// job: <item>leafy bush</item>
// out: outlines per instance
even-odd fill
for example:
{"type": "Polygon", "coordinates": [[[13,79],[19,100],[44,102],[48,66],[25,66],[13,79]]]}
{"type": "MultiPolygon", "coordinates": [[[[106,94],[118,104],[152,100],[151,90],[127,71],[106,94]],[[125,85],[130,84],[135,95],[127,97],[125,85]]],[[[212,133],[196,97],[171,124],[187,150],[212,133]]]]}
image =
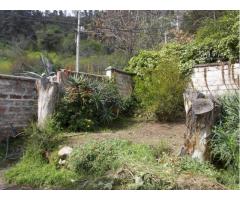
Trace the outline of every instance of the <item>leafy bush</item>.
{"type": "Polygon", "coordinates": [[[180,70],[180,64],[179,60],[175,55],[169,54],[168,48],[161,52],[147,51],[142,52],[138,55],[130,60],[129,65],[126,69],[130,71],[134,72],[138,75],[135,78],[135,95],[143,109],[149,114],[155,114],[159,120],[169,121],[173,121],[177,119],[182,116],[183,110],[183,99],[182,95],[186,84],[186,79],[182,74],[180,70]]]}
{"type": "Polygon", "coordinates": [[[211,152],[213,156],[214,159],[220,161],[224,166],[228,168],[232,168],[236,170],[239,170],[239,118],[239,94],[237,93],[232,93],[234,94],[229,94],[219,99],[220,102],[222,107],[222,115],[221,119],[214,128],[213,130],[213,134],[211,140],[211,152]]]}
{"type": "Polygon", "coordinates": [[[224,15],[216,20],[210,18],[206,20],[203,24],[197,31],[195,39],[192,42],[182,45],[180,57],[182,65],[188,68],[192,65],[188,65],[188,62],[192,62],[193,64],[210,63],[217,62],[218,60],[236,62],[239,58],[239,13],[236,11],[227,11],[224,15]]]}
{"type": "Polygon", "coordinates": [[[70,86],[67,88],[63,98],[62,98],[55,115],[56,120],[61,128],[66,128],[72,131],[88,131],[98,127],[107,125],[114,120],[118,118],[120,112],[123,108],[123,103],[121,98],[116,87],[113,83],[105,81],[91,80],[83,76],[74,76],[69,79],[70,86]]]}
{"type": "Polygon", "coordinates": [[[137,109],[138,102],[137,98],[133,95],[132,95],[129,97],[123,98],[123,108],[121,112],[121,116],[122,115],[125,117],[130,117],[134,115],[137,109]]]}
{"type": "Polygon", "coordinates": [[[239,30],[239,14],[236,10],[228,12],[217,20],[210,19],[206,20],[204,26],[200,28],[197,32],[196,39],[196,43],[201,50],[205,46],[204,52],[208,54],[204,59],[205,62],[214,62],[219,59],[225,61],[236,61],[239,57],[239,36],[238,38],[239,30]]]}

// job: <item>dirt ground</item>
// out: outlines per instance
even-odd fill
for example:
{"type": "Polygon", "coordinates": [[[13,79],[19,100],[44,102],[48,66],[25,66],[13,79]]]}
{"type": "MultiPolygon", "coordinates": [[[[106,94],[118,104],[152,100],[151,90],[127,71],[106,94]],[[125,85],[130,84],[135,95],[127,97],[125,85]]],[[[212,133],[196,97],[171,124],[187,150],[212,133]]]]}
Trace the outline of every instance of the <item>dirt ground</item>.
{"type": "Polygon", "coordinates": [[[174,123],[163,123],[151,121],[149,122],[144,122],[128,121],[127,124],[125,123],[124,127],[119,127],[101,131],[100,132],[86,133],[79,133],[69,134],[68,139],[69,145],[73,146],[78,146],[87,142],[94,140],[100,141],[100,140],[117,138],[118,139],[123,139],[138,143],[142,143],[152,145],[156,145],[163,141],[167,143],[173,150],[174,154],[178,154],[183,143],[184,131],[185,133],[186,129],[184,122],[174,123]]]}

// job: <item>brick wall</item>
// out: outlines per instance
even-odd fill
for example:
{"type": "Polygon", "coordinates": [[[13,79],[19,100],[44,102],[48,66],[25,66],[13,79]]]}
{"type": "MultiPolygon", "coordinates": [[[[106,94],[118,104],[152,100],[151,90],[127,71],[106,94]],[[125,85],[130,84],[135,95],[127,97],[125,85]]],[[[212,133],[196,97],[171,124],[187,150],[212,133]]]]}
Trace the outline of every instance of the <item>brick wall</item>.
{"type": "Polygon", "coordinates": [[[7,135],[11,134],[10,124],[12,124],[15,129],[19,131],[28,124],[28,122],[36,118],[37,110],[37,93],[35,87],[35,79],[23,77],[6,75],[0,75],[0,141],[7,135]]]}

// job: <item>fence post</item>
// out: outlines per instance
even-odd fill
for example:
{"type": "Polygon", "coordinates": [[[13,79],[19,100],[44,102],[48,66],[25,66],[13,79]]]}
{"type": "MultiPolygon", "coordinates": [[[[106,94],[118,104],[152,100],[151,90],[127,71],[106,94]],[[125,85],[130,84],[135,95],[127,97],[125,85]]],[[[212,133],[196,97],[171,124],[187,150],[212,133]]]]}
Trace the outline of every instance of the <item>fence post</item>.
{"type": "Polygon", "coordinates": [[[105,69],[106,73],[106,76],[109,77],[110,80],[113,76],[113,72],[114,68],[111,66],[110,66],[105,69]]]}

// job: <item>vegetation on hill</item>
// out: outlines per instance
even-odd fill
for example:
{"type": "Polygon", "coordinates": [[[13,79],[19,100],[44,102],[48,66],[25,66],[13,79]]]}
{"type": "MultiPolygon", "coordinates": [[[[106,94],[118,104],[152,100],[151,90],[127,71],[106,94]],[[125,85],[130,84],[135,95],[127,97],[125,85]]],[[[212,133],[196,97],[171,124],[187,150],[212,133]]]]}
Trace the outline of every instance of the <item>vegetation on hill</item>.
{"type": "MultiPolygon", "coordinates": [[[[189,43],[196,35],[196,41],[185,46],[179,55],[182,64],[189,63],[215,62],[219,59],[232,61],[238,57],[238,11],[126,11],[85,11],[81,13],[81,26],[85,28],[81,33],[80,56],[81,71],[100,73],[104,73],[104,69],[110,65],[122,68],[127,65],[128,59],[137,54],[142,50],[159,49],[159,44],[163,45],[165,40],[169,43],[189,43]],[[176,19],[179,19],[178,24],[176,19]]],[[[53,64],[55,69],[60,68],[74,69],[75,63],[75,36],[77,23],[74,11],[71,15],[64,11],[23,11],[0,11],[0,73],[16,73],[28,70],[37,72],[41,72],[40,53],[45,54],[53,64]]]]}

